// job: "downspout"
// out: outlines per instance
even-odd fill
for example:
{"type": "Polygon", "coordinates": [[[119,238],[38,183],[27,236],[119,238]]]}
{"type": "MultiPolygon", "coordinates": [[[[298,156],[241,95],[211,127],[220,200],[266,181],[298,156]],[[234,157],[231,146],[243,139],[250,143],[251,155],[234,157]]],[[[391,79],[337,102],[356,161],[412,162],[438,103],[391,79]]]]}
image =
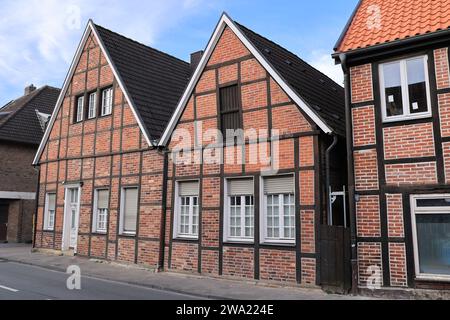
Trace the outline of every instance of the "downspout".
{"type": "Polygon", "coordinates": [[[159,256],[158,271],[164,271],[165,249],[165,235],[166,227],[167,197],[168,175],[168,150],[164,149],[163,151],[164,159],[163,173],[162,200],[162,209],[161,220],[160,227],[161,225],[160,234],[160,251],[159,256]]]}
{"type": "Polygon", "coordinates": [[[344,74],[345,98],[346,133],[346,139],[348,174],[349,213],[350,219],[351,243],[351,258],[352,280],[352,287],[351,291],[355,296],[358,292],[358,263],[357,250],[356,231],[355,186],[355,182],[353,160],[352,135],[352,120],[351,107],[350,76],[346,58],[348,57],[343,52],[339,57],[344,74]]]}
{"type": "Polygon", "coordinates": [[[328,225],[331,225],[332,206],[331,199],[331,184],[330,155],[333,150],[336,146],[338,142],[338,138],[336,134],[333,134],[333,141],[331,145],[327,148],[325,157],[326,171],[326,194],[328,195],[327,204],[327,211],[328,225]]]}
{"type": "Polygon", "coordinates": [[[33,225],[33,239],[32,248],[35,249],[36,247],[36,239],[37,227],[38,211],[40,192],[40,182],[41,170],[39,165],[34,165],[36,166],[33,166],[35,171],[37,171],[38,176],[37,183],[37,187],[35,203],[35,211],[33,225]]]}

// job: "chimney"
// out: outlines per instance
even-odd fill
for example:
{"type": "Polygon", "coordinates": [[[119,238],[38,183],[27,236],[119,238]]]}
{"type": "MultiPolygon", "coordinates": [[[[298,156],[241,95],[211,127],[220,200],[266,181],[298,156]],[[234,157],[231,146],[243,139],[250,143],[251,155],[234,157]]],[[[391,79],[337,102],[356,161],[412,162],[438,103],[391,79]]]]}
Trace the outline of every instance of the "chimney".
{"type": "Polygon", "coordinates": [[[31,93],[36,90],[36,87],[32,84],[28,86],[27,86],[24,91],[24,95],[27,95],[31,93]]]}
{"type": "Polygon", "coordinates": [[[191,54],[191,62],[190,62],[192,74],[194,72],[200,62],[201,59],[203,55],[204,51],[200,50],[202,51],[198,51],[191,54]]]}

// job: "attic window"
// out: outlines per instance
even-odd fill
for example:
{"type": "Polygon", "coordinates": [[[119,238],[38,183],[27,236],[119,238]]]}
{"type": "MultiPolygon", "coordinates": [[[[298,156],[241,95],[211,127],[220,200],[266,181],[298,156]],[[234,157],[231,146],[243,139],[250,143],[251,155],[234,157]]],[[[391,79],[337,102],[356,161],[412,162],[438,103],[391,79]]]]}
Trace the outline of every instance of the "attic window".
{"type": "Polygon", "coordinates": [[[312,107],[317,111],[321,111],[322,110],[321,107],[320,107],[317,105],[313,105],[312,107]]]}
{"type": "Polygon", "coordinates": [[[326,82],[322,79],[319,79],[319,81],[322,85],[323,84],[326,82]]]}
{"type": "Polygon", "coordinates": [[[50,120],[51,115],[49,114],[39,112],[37,109],[35,111],[38,118],[39,123],[42,129],[42,131],[45,131],[47,125],[49,120],[50,120]]]}
{"type": "Polygon", "coordinates": [[[270,54],[271,54],[271,50],[267,48],[265,48],[264,51],[265,53],[270,54]]]}
{"type": "Polygon", "coordinates": [[[285,63],[291,66],[292,64],[293,63],[289,60],[285,60],[285,63]]]}

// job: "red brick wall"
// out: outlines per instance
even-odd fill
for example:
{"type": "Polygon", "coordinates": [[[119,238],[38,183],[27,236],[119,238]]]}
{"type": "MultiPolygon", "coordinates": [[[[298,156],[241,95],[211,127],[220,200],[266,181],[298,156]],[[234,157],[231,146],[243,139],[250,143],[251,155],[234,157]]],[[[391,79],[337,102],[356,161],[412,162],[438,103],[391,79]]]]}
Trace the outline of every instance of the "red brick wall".
{"type": "MultiPolygon", "coordinates": [[[[442,142],[445,178],[446,185],[441,185],[440,188],[446,188],[450,180],[450,143],[438,141],[440,135],[444,138],[450,137],[450,94],[441,92],[430,100],[438,102],[438,118],[440,122],[440,132],[435,132],[432,119],[409,123],[405,121],[395,122],[384,125],[379,121],[381,110],[380,102],[374,99],[380,89],[374,85],[372,72],[379,72],[370,63],[350,68],[352,111],[352,130],[354,154],[355,191],[360,193],[356,208],[358,237],[369,237],[380,241],[371,243],[362,242],[358,244],[359,273],[360,285],[365,287],[368,276],[367,268],[374,265],[381,265],[382,253],[386,260],[385,264],[389,268],[390,286],[401,287],[408,286],[408,273],[414,273],[414,270],[407,270],[407,260],[414,257],[406,257],[407,247],[413,245],[407,241],[410,235],[406,234],[405,217],[411,214],[403,202],[404,196],[421,190],[420,186],[437,186],[441,183],[438,174],[442,168],[438,168],[440,155],[438,151],[442,142]],[[383,159],[378,158],[376,147],[380,147],[377,141],[378,132],[382,132],[383,159]],[[386,230],[382,230],[383,221],[387,221],[386,230]],[[380,237],[386,233],[389,239],[380,237]],[[413,187],[413,191],[405,189],[413,187]],[[394,237],[395,243],[390,242],[394,237]],[[421,160],[411,161],[416,158],[421,160]],[[384,169],[384,177],[381,170],[384,169]],[[385,166],[380,168],[379,164],[385,166]]],[[[450,88],[448,48],[440,48],[433,51],[435,69],[429,69],[430,74],[435,72],[436,86],[430,90],[432,95],[437,90],[450,88]]]]}
{"type": "Polygon", "coordinates": [[[372,68],[372,64],[366,64],[350,68],[351,88],[352,103],[359,103],[373,100],[374,95],[373,94],[372,68]]]}
{"type": "Polygon", "coordinates": [[[442,89],[450,87],[449,61],[448,58],[448,48],[442,48],[434,50],[435,68],[436,75],[437,89],[442,89]]]}
{"type": "Polygon", "coordinates": [[[82,182],[80,219],[78,243],[78,255],[156,266],[159,258],[162,187],[163,156],[155,151],[150,151],[141,133],[134,115],[114,77],[112,71],[95,39],[90,36],[69,86],[69,88],[50,134],[50,139],[40,160],[41,166],[41,179],[36,247],[61,249],[64,215],[64,182],[82,182]],[[114,85],[114,103],[112,115],[74,123],[75,100],[77,96],[109,85],[114,85]],[[137,236],[124,238],[117,235],[120,207],[120,185],[140,185],[141,196],[139,210],[139,227],[137,236]],[[109,221],[107,234],[91,234],[94,191],[98,187],[110,189],[109,221]],[[55,233],[43,232],[43,217],[45,192],[57,192],[57,206],[55,233]]]}
{"type": "MultiPolygon", "coordinates": [[[[192,246],[182,246],[174,239],[168,249],[171,255],[166,255],[166,263],[170,269],[187,271],[181,259],[188,259],[191,265],[194,258],[198,259],[198,252],[193,256],[181,250],[191,250],[193,245],[201,246],[201,273],[217,275],[221,269],[224,276],[255,278],[255,255],[259,255],[259,279],[295,282],[305,282],[305,284],[316,284],[316,262],[314,258],[298,262],[294,250],[265,250],[255,251],[254,245],[250,244],[245,247],[234,247],[230,244],[220,247],[219,238],[221,201],[224,179],[219,175],[223,170],[224,176],[255,176],[259,178],[262,169],[272,166],[281,170],[285,173],[294,173],[297,165],[303,168],[298,174],[300,190],[297,199],[298,204],[304,206],[313,206],[319,204],[315,198],[317,171],[314,154],[317,141],[312,134],[313,126],[275,81],[240,42],[230,29],[226,28],[209,61],[207,70],[203,73],[177,127],[185,129],[194,134],[194,120],[202,120],[202,130],[197,122],[197,138],[208,129],[218,128],[219,120],[217,113],[217,92],[219,84],[240,83],[241,103],[243,111],[243,129],[263,129],[267,131],[271,127],[279,133],[282,139],[271,146],[267,143],[254,143],[241,146],[218,148],[216,152],[235,161],[224,165],[210,164],[203,164],[203,177],[200,176],[201,166],[197,164],[177,164],[170,169],[176,180],[187,178],[202,180],[202,232],[198,241],[192,241],[192,246]],[[258,163],[250,163],[250,159],[261,150],[267,150],[269,157],[274,150],[279,150],[279,157],[266,164],[260,157],[258,163]],[[221,266],[219,259],[220,249],[223,257],[221,266]],[[296,143],[298,144],[299,154],[295,155],[296,143]],[[292,137],[300,133],[305,136],[299,138],[292,137]],[[302,273],[297,276],[296,269],[302,269],[302,273]],[[296,165],[295,159],[299,159],[296,165]]],[[[302,224],[300,251],[313,255],[316,253],[316,211],[312,209],[296,213],[302,224]]],[[[170,143],[170,148],[180,147],[179,140],[175,137],[170,143]]],[[[194,148],[194,141],[183,141],[182,146],[194,148]]],[[[203,148],[212,141],[203,141],[203,148]]],[[[203,153],[210,153],[210,149],[202,149],[203,153]]],[[[182,155],[186,155],[193,151],[185,150],[182,155]]],[[[172,214],[176,214],[175,208],[170,208],[172,214]]],[[[171,199],[176,195],[172,190],[171,199]]],[[[191,271],[198,272],[195,266],[191,271]]],[[[198,160],[201,154],[196,154],[198,160]]]]}

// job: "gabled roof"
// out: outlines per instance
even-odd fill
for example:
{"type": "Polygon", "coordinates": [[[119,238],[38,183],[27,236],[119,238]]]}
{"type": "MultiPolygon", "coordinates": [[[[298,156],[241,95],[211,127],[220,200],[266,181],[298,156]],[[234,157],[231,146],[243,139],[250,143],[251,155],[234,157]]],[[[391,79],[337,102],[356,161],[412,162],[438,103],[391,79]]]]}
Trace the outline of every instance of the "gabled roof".
{"type": "Polygon", "coordinates": [[[189,80],[191,72],[190,64],[186,62],[157,50],[134,41],[104,28],[98,25],[95,25],[99,35],[114,65],[130,95],[130,96],[152,139],[156,140],[159,139],[177,104],[189,80]]]}
{"type": "Polygon", "coordinates": [[[339,40],[335,47],[335,52],[345,52],[395,41],[401,40],[450,28],[450,0],[361,0],[355,12],[351,18],[339,40]]]}
{"type": "Polygon", "coordinates": [[[36,111],[45,114],[51,114],[55,106],[57,100],[60,93],[60,89],[54,88],[49,86],[45,86],[36,90],[9,103],[0,109],[0,140],[23,143],[37,145],[40,143],[44,133],[36,111]]]}
{"type": "Polygon", "coordinates": [[[132,40],[95,24],[90,20],[87,25],[67,75],[55,109],[43,139],[32,164],[37,164],[47,141],[52,127],[78,63],[88,37],[92,33],[99,44],[103,54],[108,62],[117,81],[122,90],[127,101],[147,142],[151,147],[158,140],[167,124],[182,93],[189,80],[191,69],[188,63],[132,40]]]}
{"type": "Polygon", "coordinates": [[[186,105],[223,31],[226,27],[230,28],[258,61],[269,73],[272,78],[277,82],[286,93],[313,122],[325,133],[335,133],[343,135],[345,131],[344,104],[344,89],[326,76],[315,69],[289,51],[233,21],[225,12],[221,18],[206,48],[203,56],[182,97],[180,102],[159,143],[160,147],[166,145],[181,116],[186,105]]]}
{"type": "Polygon", "coordinates": [[[240,24],[236,23],[250,41],[266,59],[279,73],[282,77],[308,105],[312,107],[323,120],[337,133],[343,135],[345,131],[345,110],[344,105],[345,93],[343,88],[327,76],[322,73],[291,52],[240,24]]]}

